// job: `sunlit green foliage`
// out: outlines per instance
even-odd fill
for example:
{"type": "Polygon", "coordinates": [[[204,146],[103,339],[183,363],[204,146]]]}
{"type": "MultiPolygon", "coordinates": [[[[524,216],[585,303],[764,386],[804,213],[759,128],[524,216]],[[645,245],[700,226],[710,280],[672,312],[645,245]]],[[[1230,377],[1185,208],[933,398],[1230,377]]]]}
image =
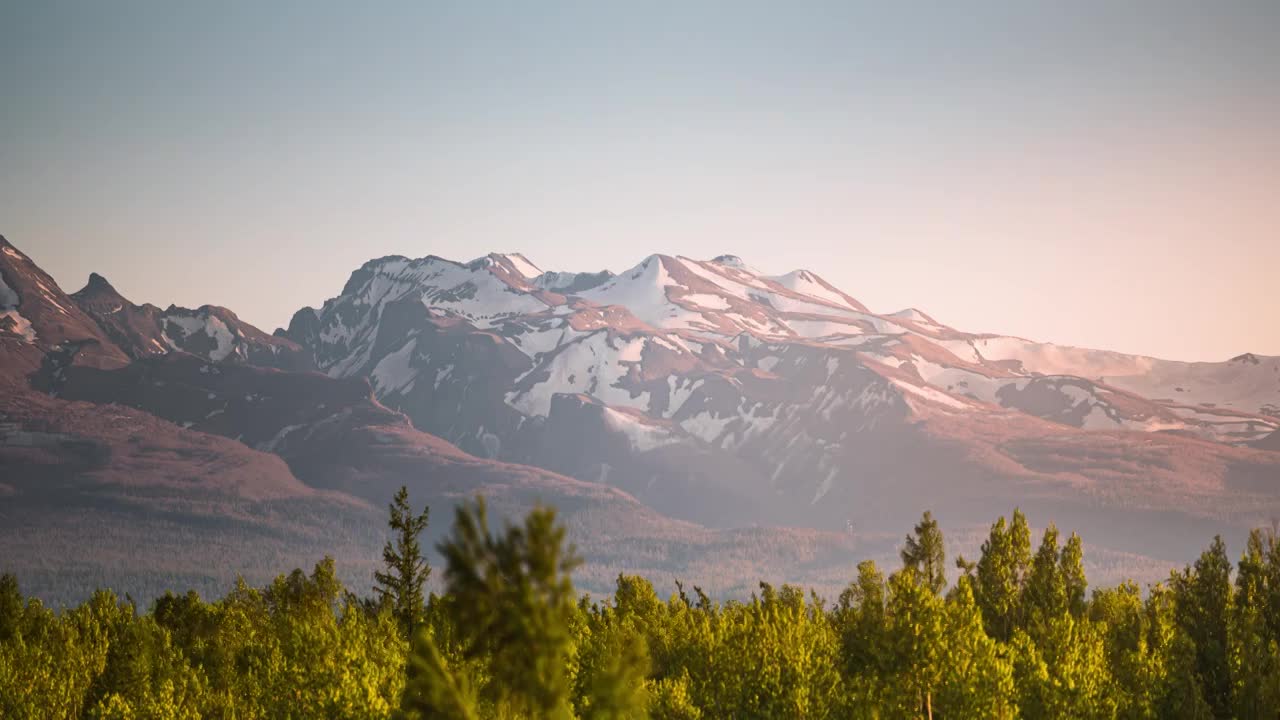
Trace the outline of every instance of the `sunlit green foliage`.
{"type": "Polygon", "coordinates": [[[1032,554],[1028,520],[1019,512],[994,524],[981,554],[948,589],[941,531],[927,513],[902,549],[903,568],[887,574],[868,561],[832,606],[796,587],[762,584],[750,601],[715,602],[695,586],[664,598],[642,577],[621,575],[610,598],[578,596],[570,578],[577,559],[551,509],[536,509],[520,523],[491,530],[483,501],[459,507],[451,537],[441,545],[446,592],[424,600],[415,593],[421,556],[413,546],[426,514],[413,516],[406,498],[398,498],[400,533],[387,564],[412,556],[414,573],[386,574],[384,600],[357,597],[343,588],[329,559],[255,589],[241,580],[221,599],[208,602],[195,593],[163,595],[144,612],[131,600],[100,590],[81,606],[55,611],[22,596],[16,578],[0,575],[0,718],[237,718],[391,718],[661,720],[728,718],[1268,718],[1280,707],[1280,545],[1272,532],[1255,531],[1233,569],[1220,538],[1193,564],[1145,592],[1132,582],[1086,594],[1080,537],[1048,528],[1032,554]],[[406,640],[406,621],[417,630],[406,640]]]}

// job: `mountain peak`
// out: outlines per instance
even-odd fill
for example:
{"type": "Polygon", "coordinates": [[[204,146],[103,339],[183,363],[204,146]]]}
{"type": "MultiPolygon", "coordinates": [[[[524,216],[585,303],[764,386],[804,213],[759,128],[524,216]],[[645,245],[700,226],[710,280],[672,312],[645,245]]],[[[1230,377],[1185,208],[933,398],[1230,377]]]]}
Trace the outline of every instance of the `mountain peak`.
{"type": "Polygon", "coordinates": [[[15,260],[21,260],[25,258],[20,251],[2,235],[0,235],[0,260],[4,260],[5,256],[15,260]]]}
{"type": "Polygon", "coordinates": [[[87,284],[80,290],[72,294],[71,298],[100,310],[108,309],[108,305],[118,308],[128,301],[111,285],[111,283],[103,276],[95,272],[90,274],[87,284]]]}
{"type": "Polygon", "coordinates": [[[521,253],[491,253],[488,257],[497,263],[508,267],[527,279],[531,280],[543,274],[543,270],[521,253]]]}
{"type": "Polygon", "coordinates": [[[902,319],[915,322],[923,322],[931,324],[937,324],[933,318],[917,308],[913,307],[909,307],[889,314],[885,317],[890,317],[896,319],[902,319]]]}
{"type": "Polygon", "coordinates": [[[117,292],[108,280],[103,276],[95,272],[91,272],[85,287],[81,292],[90,291],[108,291],[113,293],[117,292]]]}
{"type": "Polygon", "coordinates": [[[728,268],[748,273],[752,275],[763,275],[758,269],[748,264],[739,256],[731,254],[722,254],[712,259],[712,263],[728,268]]]}

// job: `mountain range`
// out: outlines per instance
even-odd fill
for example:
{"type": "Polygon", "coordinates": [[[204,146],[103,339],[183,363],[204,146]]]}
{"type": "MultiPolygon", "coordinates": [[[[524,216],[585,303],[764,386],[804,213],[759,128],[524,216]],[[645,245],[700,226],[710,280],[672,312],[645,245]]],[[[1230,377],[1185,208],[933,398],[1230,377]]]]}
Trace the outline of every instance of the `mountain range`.
{"type": "Polygon", "coordinates": [[[586,561],[579,583],[603,590],[620,570],[696,581],[712,592],[747,593],[758,579],[796,581],[831,593],[853,577],[857,559],[894,556],[898,536],[927,508],[944,520],[952,551],[970,554],[992,518],[1019,505],[1036,521],[1084,533],[1092,577],[1155,580],[1217,532],[1232,540],[1280,515],[1280,358],[1245,354],[1216,363],[1185,363],[954,329],[916,308],[878,314],[808,269],[770,276],[727,254],[708,261],[654,254],[622,273],[545,271],[521,254],[491,254],[469,262],[393,256],[370,260],[322,307],[300,309],[285,328],[268,335],[225,308],[136,305],[95,273],[82,290],[68,295],[30,257],[0,237],[0,545],[5,564],[45,597],[71,600],[104,583],[150,594],[175,583],[217,593],[239,572],[255,579],[332,553],[357,587],[366,585],[383,538],[384,504],[401,484],[432,509],[434,538],[447,529],[450,505],[480,492],[505,516],[542,502],[558,507],[586,561]]]}

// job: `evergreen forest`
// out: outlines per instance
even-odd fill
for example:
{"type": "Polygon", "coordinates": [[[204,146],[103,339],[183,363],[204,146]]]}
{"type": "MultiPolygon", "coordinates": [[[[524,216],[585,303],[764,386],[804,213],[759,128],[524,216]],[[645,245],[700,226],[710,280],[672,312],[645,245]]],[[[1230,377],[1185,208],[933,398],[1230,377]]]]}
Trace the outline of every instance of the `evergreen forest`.
{"type": "Polygon", "coordinates": [[[686,720],[734,718],[1280,718],[1280,544],[1274,531],[1256,530],[1233,565],[1222,539],[1214,539],[1195,561],[1154,586],[1089,587],[1082,565],[1082,540],[1049,526],[1036,543],[1021,511],[995,521],[978,557],[948,559],[937,521],[926,512],[901,546],[901,567],[890,570],[865,561],[838,598],[822,598],[794,586],[761,584],[751,600],[719,602],[690,583],[663,599],[645,578],[621,575],[608,599],[578,595],[571,580],[578,560],[551,508],[534,509],[520,523],[492,524],[482,498],[457,507],[451,533],[439,548],[445,567],[430,568],[418,540],[428,521],[401,489],[390,508],[391,535],[372,592],[342,587],[331,558],[257,588],[240,581],[218,600],[169,592],[146,607],[102,589],[79,606],[54,610],[22,595],[18,577],[0,578],[0,718],[238,719],[269,718],[624,719],[686,720]],[[444,594],[423,594],[430,573],[442,572],[444,594]]]}

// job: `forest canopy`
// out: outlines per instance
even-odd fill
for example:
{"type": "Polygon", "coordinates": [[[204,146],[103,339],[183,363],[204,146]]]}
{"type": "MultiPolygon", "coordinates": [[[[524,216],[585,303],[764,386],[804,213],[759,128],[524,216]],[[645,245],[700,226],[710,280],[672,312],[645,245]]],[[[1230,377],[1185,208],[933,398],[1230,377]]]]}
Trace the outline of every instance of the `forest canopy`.
{"type": "Polygon", "coordinates": [[[1197,560],[1144,591],[1133,583],[1090,591],[1082,566],[1082,540],[1049,526],[1036,543],[1021,511],[995,521],[977,559],[947,559],[939,525],[927,511],[903,542],[900,567],[889,572],[865,561],[839,597],[828,601],[798,587],[762,584],[749,601],[718,602],[693,584],[664,599],[642,577],[619,575],[612,597],[597,599],[575,592],[571,573],[579,561],[552,509],[538,507],[519,523],[492,529],[483,499],[457,508],[451,536],[441,544],[445,593],[422,596],[430,572],[417,541],[429,518],[400,493],[390,509],[391,538],[384,552],[385,569],[363,596],[341,585],[331,558],[258,588],[240,581],[221,599],[207,601],[194,592],[167,593],[146,608],[103,589],[78,606],[56,611],[22,595],[14,575],[0,577],[0,718],[13,718],[716,718],[1275,718],[1280,704],[1280,545],[1273,531],[1255,530],[1234,566],[1221,539],[1214,539],[1197,560]]]}

